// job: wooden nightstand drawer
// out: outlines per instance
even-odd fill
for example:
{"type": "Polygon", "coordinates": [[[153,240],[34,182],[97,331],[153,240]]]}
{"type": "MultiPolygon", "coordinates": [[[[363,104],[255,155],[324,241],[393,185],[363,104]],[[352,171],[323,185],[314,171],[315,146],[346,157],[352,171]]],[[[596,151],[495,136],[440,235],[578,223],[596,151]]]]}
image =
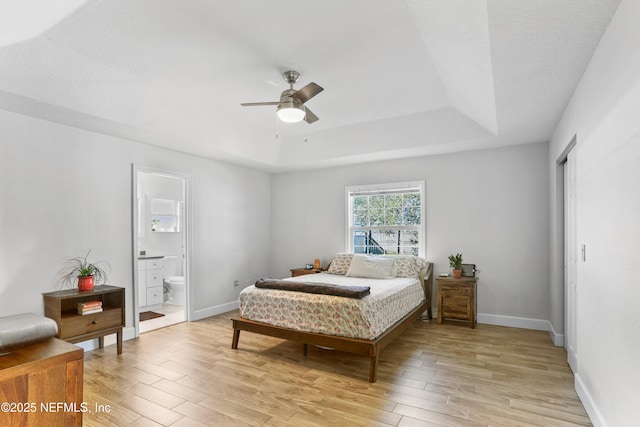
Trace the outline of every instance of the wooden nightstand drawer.
{"type": "Polygon", "coordinates": [[[311,269],[301,268],[297,268],[295,269],[291,269],[291,277],[295,277],[303,275],[320,273],[323,271],[320,269],[311,269]]]}
{"type": "Polygon", "coordinates": [[[469,298],[463,297],[447,297],[445,294],[443,302],[443,317],[453,318],[457,319],[468,320],[470,316],[470,302],[469,298]]]}
{"type": "Polygon", "coordinates": [[[450,295],[470,296],[474,290],[468,286],[464,286],[452,285],[446,284],[448,285],[442,285],[441,292],[450,295]]]}
{"type": "Polygon", "coordinates": [[[122,326],[122,308],[106,308],[104,312],[86,315],[74,315],[62,317],[62,327],[59,332],[60,338],[65,339],[93,332],[112,327],[122,326]]]}

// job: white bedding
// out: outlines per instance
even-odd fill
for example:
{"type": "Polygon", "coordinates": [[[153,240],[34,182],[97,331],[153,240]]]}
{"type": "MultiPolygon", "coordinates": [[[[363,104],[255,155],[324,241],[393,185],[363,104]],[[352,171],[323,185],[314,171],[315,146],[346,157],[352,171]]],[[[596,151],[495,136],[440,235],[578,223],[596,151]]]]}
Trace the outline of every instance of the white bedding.
{"type": "Polygon", "coordinates": [[[302,331],[365,339],[374,339],[416,307],[424,300],[424,290],[417,278],[374,279],[353,277],[323,273],[288,278],[284,280],[347,285],[370,286],[371,294],[361,299],[349,298],[270,289],[259,289],[252,285],[244,289],[239,295],[239,305],[241,317],[260,322],[302,331]]]}

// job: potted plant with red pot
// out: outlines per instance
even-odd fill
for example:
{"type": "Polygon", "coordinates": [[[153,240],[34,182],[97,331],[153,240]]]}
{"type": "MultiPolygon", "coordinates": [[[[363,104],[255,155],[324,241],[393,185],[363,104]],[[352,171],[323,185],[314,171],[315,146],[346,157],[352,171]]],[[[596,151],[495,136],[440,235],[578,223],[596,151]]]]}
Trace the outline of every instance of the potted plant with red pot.
{"type": "Polygon", "coordinates": [[[107,270],[110,266],[104,261],[94,262],[89,262],[88,258],[91,251],[90,249],[84,257],[70,257],[66,259],[60,272],[60,281],[65,284],[70,288],[74,288],[75,282],[77,279],[77,287],[78,291],[89,291],[93,290],[96,283],[105,283],[107,279],[107,270]]]}

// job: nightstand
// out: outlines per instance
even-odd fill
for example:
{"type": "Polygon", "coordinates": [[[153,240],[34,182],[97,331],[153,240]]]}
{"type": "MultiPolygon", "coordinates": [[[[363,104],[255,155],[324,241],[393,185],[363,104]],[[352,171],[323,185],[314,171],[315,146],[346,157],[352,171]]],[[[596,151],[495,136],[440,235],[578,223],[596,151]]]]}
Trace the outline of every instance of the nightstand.
{"type": "Polygon", "coordinates": [[[291,272],[291,277],[295,277],[308,274],[313,274],[320,273],[324,270],[318,269],[313,269],[299,268],[295,268],[290,270],[291,272]]]}
{"type": "Polygon", "coordinates": [[[451,277],[437,277],[437,311],[438,309],[437,323],[441,324],[444,318],[459,320],[470,321],[470,328],[475,328],[477,312],[477,277],[463,277],[459,279],[455,279],[451,277]]]}
{"type": "Polygon", "coordinates": [[[117,354],[122,354],[122,330],[125,325],[125,288],[106,285],[96,286],[93,291],[80,291],[73,289],[52,292],[43,294],[45,310],[45,316],[55,320],[58,327],[58,333],[56,337],[71,343],[75,343],[95,338],[99,338],[99,348],[104,348],[104,336],[115,333],[117,337],[117,354]],[[93,301],[102,301],[103,312],[84,315],[79,315],[77,305],[93,301]]]}

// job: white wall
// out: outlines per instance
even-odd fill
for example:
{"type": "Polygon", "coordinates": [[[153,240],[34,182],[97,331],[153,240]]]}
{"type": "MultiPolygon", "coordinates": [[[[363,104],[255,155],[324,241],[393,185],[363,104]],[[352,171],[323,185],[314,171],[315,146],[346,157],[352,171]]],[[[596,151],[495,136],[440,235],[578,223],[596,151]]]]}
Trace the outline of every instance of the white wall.
{"type": "Polygon", "coordinates": [[[233,288],[233,280],[250,281],[268,272],[268,254],[270,235],[270,178],[268,174],[52,123],[0,110],[0,316],[24,312],[44,313],[41,293],[56,290],[55,277],[65,256],[84,255],[90,247],[95,260],[107,260],[112,268],[110,284],[126,287],[127,327],[133,327],[132,280],[132,163],[191,174],[193,239],[191,255],[191,301],[195,319],[236,307],[239,288],[233,288]]]}
{"type": "MultiPolygon", "coordinates": [[[[640,332],[640,287],[638,283],[637,267],[640,257],[640,81],[640,1],[623,0],[602,39],[562,119],[554,133],[550,146],[550,161],[552,165],[573,135],[577,133],[577,243],[586,245],[586,261],[578,264],[577,332],[578,366],[576,374],[576,388],[595,426],[621,427],[638,425],[637,405],[640,400],[640,332]]],[[[557,299],[561,292],[562,282],[558,269],[554,269],[552,296],[557,299]]],[[[558,200],[555,165],[550,172],[552,193],[551,200],[558,200]]],[[[552,246],[559,246],[561,226],[553,226],[552,246]]],[[[551,202],[551,217],[556,223],[561,205],[551,202]]],[[[561,317],[554,314],[554,322],[561,317]]]]}
{"type": "Polygon", "coordinates": [[[548,144],[540,143],[512,147],[390,161],[326,169],[276,174],[272,179],[272,276],[288,277],[290,268],[301,267],[319,257],[325,266],[335,253],[345,250],[345,186],[419,180],[426,180],[426,216],[427,258],[435,263],[435,272],[449,271],[447,256],[453,252],[462,252],[466,262],[474,263],[481,269],[478,298],[479,321],[487,323],[516,324],[520,326],[542,329],[548,328],[549,237],[548,144]]]}

